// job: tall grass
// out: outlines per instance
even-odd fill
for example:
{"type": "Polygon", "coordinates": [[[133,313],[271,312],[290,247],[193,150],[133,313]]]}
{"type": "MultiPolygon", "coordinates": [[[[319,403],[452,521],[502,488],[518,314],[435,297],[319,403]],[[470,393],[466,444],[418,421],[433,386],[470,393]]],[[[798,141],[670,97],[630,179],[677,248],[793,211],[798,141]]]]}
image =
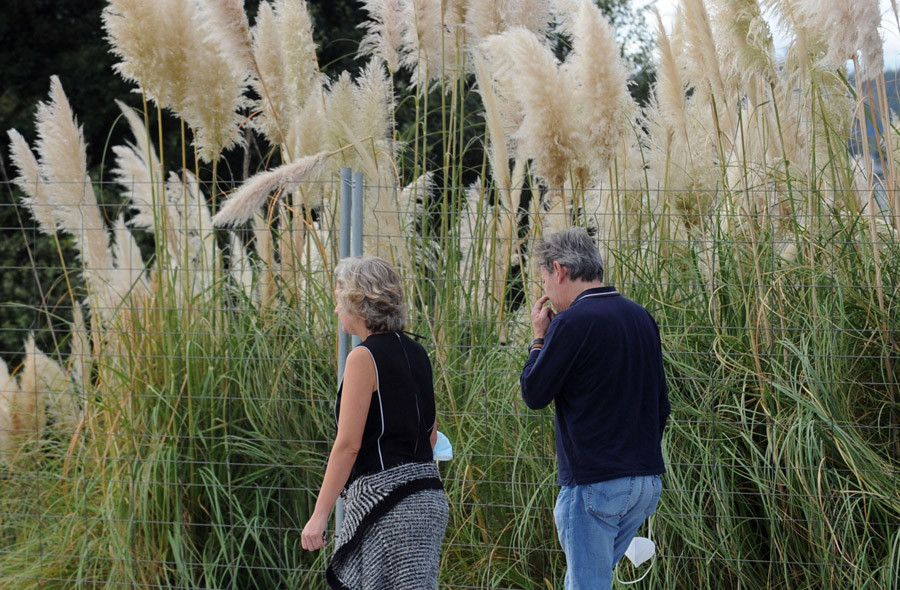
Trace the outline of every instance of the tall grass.
{"type": "MultiPolygon", "coordinates": [[[[603,18],[588,5],[525,3],[405,1],[364,3],[372,19],[364,45],[374,59],[357,79],[318,71],[305,3],[265,3],[251,28],[228,3],[226,40],[206,30],[171,55],[193,52],[190,68],[210,68],[224,59],[232,65],[210,104],[183,68],[145,60],[172,30],[134,38],[139,27],[165,27],[179,12],[142,15],[140,3],[111,1],[105,24],[126,75],[160,108],[171,108],[186,125],[180,168],[162,161],[153,150],[163,129],[141,127],[141,116],[126,112],[135,142],[115,148],[114,178],[133,212],[111,232],[100,223],[79,151],[53,146],[53,132],[80,147],[78,129],[57,80],[42,119],[47,139],[32,149],[12,132],[20,187],[41,231],[71,233],[80,246],[89,313],[50,355],[67,379],[47,379],[36,362],[0,374],[0,580],[20,588],[322,588],[326,555],[301,552],[298,534],[311,508],[333,434],[332,400],[337,386],[330,272],[337,255],[337,169],[350,165],[366,173],[366,251],[395,260],[405,277],[412,321],[433,358],[441,430],[453,440],[456,458],[440,467],[452,505],[440,576],[446,588],[561,588],[564,565],[551,516],[556,491],[552,411],[529,412],[518,399],[518,374],[529,338],[528,303],[540,289],[528,253],[535,235],[574,222],[597,234],[608,263],[609,281],[651,310],[661,327],[673,412],[663,445],[668,465],[664,493],[651,532],[660,552],[646,583],[655,587],[812,588],[897,589],[900,566],[900,424],[896,293],[900,268],[893,126],[882,137],[861,139],[887,164],[883,180],[847,150],[865,101],[887,121],[882,76],[851,84],[843,65],[829,61],[829,31],[802,10],[777,15],[797,33],[786,59],[777,65],[755,2],[685,2],[687,18],[660,34],[661,82],[640,115],[624,89],[620,63],[593,64],[586,48],[611,39],[603,18]],[[199,184],[201,161],[218,159],[249,125],[272,147],[270,165],[233,192],[199,184]],[[550,29],[575,49],[563,60],[544,49],[550,29]],[[132,231],[154,242],[151,259],[135,258],[132,231]],[[568,100],[598,92],[607,97],[602,105],[568,100]],[[78,175],[74,190],[55,163],[78,175]],[[234,113],[205,113],[235,104],[234,113]]],[[[622,578],[641,575],[623,563],[622,578]]]]}

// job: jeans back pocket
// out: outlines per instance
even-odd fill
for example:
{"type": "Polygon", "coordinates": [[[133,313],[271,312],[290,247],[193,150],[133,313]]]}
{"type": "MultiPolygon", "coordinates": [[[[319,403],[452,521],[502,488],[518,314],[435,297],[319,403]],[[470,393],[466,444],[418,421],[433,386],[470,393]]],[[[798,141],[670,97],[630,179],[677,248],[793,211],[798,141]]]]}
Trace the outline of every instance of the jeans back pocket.
{"type": "Polygon", "coordinates": [[[603,518],[620,518],[626,514],[633,502],[632,497],[634,493],[635,477],[626,477],[612,480],[594,483],[587,486],[585,504],[588,511],[598,517],[603,518]]]}

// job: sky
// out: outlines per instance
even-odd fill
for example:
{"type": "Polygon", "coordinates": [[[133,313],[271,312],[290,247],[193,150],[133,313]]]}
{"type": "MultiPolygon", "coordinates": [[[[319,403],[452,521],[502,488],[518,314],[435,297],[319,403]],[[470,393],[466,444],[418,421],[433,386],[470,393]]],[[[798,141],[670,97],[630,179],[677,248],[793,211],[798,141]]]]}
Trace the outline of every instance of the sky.
{"type": "MultiPolygon", "coordinates": [[[[881,29],[879,31],[884,43],[884,56],[886,69],[900,69],[900,31],[898,31],[896,22],[892,13],[890,0],[858,0],[863,2],[878,1],[883,16],[881,29]]],[[[671,30],[671,25],[679,0],[656,0],[656,5],[668,30],[671,30]]],[[[782,31],[772,29],[776,50],[782,50],[788,45],[790,38],[782,31]]],[[[645,0],[642,4],[650,4],[653,0],[645,0]]]]}

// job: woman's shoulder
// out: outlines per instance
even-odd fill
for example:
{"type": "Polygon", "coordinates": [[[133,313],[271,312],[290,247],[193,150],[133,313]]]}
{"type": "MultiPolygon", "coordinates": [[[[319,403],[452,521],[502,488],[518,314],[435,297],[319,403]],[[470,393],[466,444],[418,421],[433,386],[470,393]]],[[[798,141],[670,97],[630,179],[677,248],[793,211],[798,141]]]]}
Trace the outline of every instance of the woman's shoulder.
{"type": "Polygon", "coordinates": [[[358,346],[353,348],[348,354],[346,358],[348,367],[352,363],[355,367],[373,366],[373,353],[363,342],[358,346]]]}

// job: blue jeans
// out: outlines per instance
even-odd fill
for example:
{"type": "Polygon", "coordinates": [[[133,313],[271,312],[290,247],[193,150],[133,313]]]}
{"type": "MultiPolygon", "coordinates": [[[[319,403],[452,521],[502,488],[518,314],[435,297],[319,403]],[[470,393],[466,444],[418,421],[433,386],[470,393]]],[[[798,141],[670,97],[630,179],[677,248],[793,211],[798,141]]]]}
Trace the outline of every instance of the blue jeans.
{"type": "Polygon", "coordinates": [[[640,525],[656,510],[661,492],[661,479],[658,475],[623,478],[591,484],[561,487],[554,512],[559,539],[566,556],[567,568],[565,579],[565,590],[612,589],[612,568],[621,559],[640,525]]]}

